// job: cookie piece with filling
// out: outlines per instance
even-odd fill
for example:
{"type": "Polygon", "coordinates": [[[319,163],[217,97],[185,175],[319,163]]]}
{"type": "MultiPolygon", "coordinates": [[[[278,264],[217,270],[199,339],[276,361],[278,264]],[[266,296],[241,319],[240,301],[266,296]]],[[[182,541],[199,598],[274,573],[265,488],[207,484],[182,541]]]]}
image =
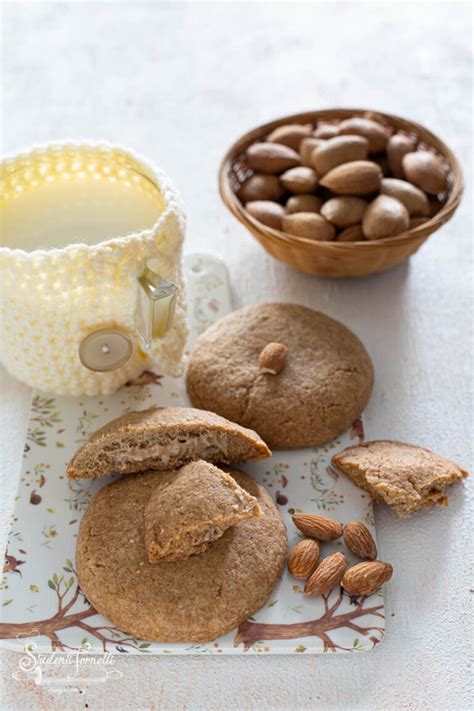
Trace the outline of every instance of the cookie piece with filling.
{"type": "Polygon", "coordinates": [[[160,487],[153,492],[144,510],[145,543],[150,563],[159,563],[180,560],[204,551],[230,527],[245,519],[260,515],[261,511],[256,498],[245,491],[229,474],[202,460],[191,463],[168,475],[162,475],[165,479],[160,487]]]}
{"type": "Polygon", "coordinates": [[[454,463],[424,448],[394,441],[381,440],[366,442],[360,445],[346,448],[332,458],[333,464],[357,485],[367,491],[374,500],[384,502],[401,517],[408,517],[419,509],[429,508],[435,505],[447,506],[448,500],[446,493],[447,487],[468,476],[467,472],[454,463]]]}
{"type": "Polygon", "coordinates": [[[256,460],[268,457],[271,453],[264,441],[253,431],[242,427],[211,412],[187,407],[164,407],[131,412],[117,418],[98,430],[82,445],[68,465],[67,478],[94,478],[114,473],[134,473],[149,469],[166,470],[178,468],[192,461],[203,459],[212,463],[229,463],[242,460],[256,460]]]}

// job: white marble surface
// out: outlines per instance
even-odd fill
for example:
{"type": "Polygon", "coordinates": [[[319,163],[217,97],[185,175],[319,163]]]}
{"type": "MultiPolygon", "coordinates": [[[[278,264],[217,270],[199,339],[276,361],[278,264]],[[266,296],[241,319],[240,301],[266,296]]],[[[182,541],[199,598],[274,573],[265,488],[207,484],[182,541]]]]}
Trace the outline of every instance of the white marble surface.
{"type": "MultiPolygon", "coordinates": [[[[320,309],[350,325],[362,338],[375,362],[376,387],[367,412],[369,436],[390,437],[425,445],[471,467],[472,344],[469,339],[472,315],[471,120],[471,20],[469,3],[306,3],[15,3],[2,4],[2,153],[36,142],[73,137],[103,138],[128,145],[149,156],[172,175],[184,196],[189,216],[188,251],[207,250],[224,256],[231,270],[236,305],[271,299],[295,300],[320,309]],[[273,261],[222,206],[216,188],[216,171],[221,154],[237,136],[260,122],[301,110],[345,105],[373,107],[411,117],[438,133],[461,157],[469,189],[454,219],[430,240],[410,262],[385,274],[362,280],[323,280],[300,275],[273,261]]],[[[381,508],[376,511],[381,557],[392,562],[396,573],[386,592],[387,636],[375,653],[335,657],[139,658],[118,660],[124,677],[94,691],[60,697],[49,691],[11,679],[18,660],[14,654],[2,652],[2,702],[5,709],[47,708],[94,709],[330,709],[463,711],[469,707],[468,655],[471,637],[468,576],[472,480],[452,491],[449,509],[420,514],[407,523],[381,508]]],[[[18,474],[29,402],[29,389],[3,375],[0,426],[2,445],[1,547],[4,541],[18,474]]]]}

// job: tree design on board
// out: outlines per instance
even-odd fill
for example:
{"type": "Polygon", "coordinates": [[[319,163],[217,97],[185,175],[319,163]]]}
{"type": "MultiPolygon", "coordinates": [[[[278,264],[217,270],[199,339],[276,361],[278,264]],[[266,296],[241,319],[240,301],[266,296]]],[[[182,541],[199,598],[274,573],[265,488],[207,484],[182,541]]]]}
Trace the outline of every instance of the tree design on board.
{"type": "Polygon", "coordinates": [[[127,635],[111,625],[101,625],[93,626],[88,619],[99,614],[84,596],[77,582],[77,574],[73,567],[72,561],[68,559],[63,569],[63,573],[59,575],[55,573],[47,583],[50,590],[55,593],[57,600],[57,610],[52,616],[46,619],[17,623],[0,622],[0,639],[17,639],[44,636],[50,639],[52,651],[79,650],[88,642],[88,636],[94,637],[101,642],[103,653],[112,651],[111,647],[119,652],[126,652],[131,649],[140,652],[148,652],[151,644],[127,635]],[[58,635],[63,629],[77,627],[87,635],[82,639],[79,647],[73,647],[65,643],[58,635]],[[83,602],[87,607],[77,612],[72,611],[77,602],[83,602]]]}
{"type": "Polygon", "coordinates": [[[329,633],[337,629],[346,628],[368,638],[374,648],[381,640],[384,633],[384,627],[371,625],[365,626],[357,623],[362,617],[373,616],[384,620],[383,603],[369,607],[363,607],[369,598],[365,597],[356,598],[350,597],[350,601],[354,608],[346,612],[337,614],[345,595],[341,587],[337,597],[333,604],[329,603],[330,594],[321,596],[324,603],[324,613],[317,619],[308,621],[288,624],[270,623],[258,623],[249,619],[239,626],[234,642],[234,648],[243,643],[244,651],[248,651],[253,645],[266,640],[273,640],[296,639],[304,637],[317,637],[322,641],[324,652],[334,652],[338,650],[351,652],[360,650],[360,644],[350,647],[345,647],[334,642],[329,633]]]}

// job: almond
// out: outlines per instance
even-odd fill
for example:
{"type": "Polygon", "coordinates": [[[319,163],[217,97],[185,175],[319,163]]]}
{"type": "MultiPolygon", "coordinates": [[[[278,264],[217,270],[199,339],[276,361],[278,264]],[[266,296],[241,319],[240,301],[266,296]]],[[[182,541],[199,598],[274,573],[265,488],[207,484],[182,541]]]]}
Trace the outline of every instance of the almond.
{"type": "Polygon", "coordinates": [[[362,227],[365,237],[370,240],[386,238],[400,234],[408,230],[409,226],[409,215],[407,209],[401,202],[394,198],[384,195],[380,195],[370,203],[364,215],[362,227]]]}
{"type": "Polygon", "coordinates": [[[285,366],[287,361],[288,349],[286,345],[279,343],[273,342],[267,344],[260,353],[259,360],[259,367],[261,372],[268,373],[274,375],[278,374],[285,366]]]}
{"type": "Polygon", "coordinates": [[[257,201],[264,200],[277,201],[282,197],[284,190],[277,176],[265,174],[260,174],[256,173],[243,182],[237,194],[240,201],[244,204],[250,201],[257,201]]]}
{"type": "Polygon", "coordinates": [[[363,233],[362,226],[359,224],[346,228],[340,232],[337,236],[336,240],[339,242],[352,242],[365,241],[365,237],[363,233]]]}
{"type": "Polygon", "coordinates": [[[320,215],[313,212],[297,212],[299,213],[287,214],[282,221],[282,228],[284,232],[296,236],[319,241],[329,241],[335,238],[336,231],[333,225],[328,222],[320,215]]]}
{"type": "Polygon", "coordinates": [[[310,212],[319,213],[323,200],[319,196],[308,194],[299,194],[301,195],[296,195],[289,198],[286,204],[286,211],[288,214],[300,212],[310,212]]]}
{"type": "Polygon", "coordinates": [[[312,167],[313,165],[311,161],[311,155],[314,149],[324,144],[325,142],[324,140],[313,137],[304,138],[300,146],[299,151],[301,159],[302,164],[308,167],[312,167]]]}
{"type": "Polygon", "coordinates": [[[360,160],[346,163],[338,166],[331,170],[320,179],[320,185],[327,188],[336,194],[360,196],[369,194],[378,191],[381,179],[383,176],[380,166],[373,162],[360,160]]]}
{"type": "Polygon", "coordinates": [[[299,166],[285,171],[280,177],[281,182],[284,187],[291,192],[298,194],[311,193],[317,187],[318,181],[317,175],[311,167],[299,166]]]}
{"type": "Polygon", "coordinates": [[[360,136],[338,136],[324,142],[323,144],[316,147],[311,155],[312,164],[320,176],[324,175],[336,166],[353,161],[366,159],[368,155],[368,149],[369,145],[367,139],[360,136]]]}
{"type": "Polygon", "coordinates": [[[312,129],[310,125],[289,124],[287,125],[280,126],[274,129],[267,138],[267,142],[285,145],[295,150],[299,150],[302,140],[307,137],[311,136],[312,129]]]}
{"type": "Polygon", "coordinates": [[[342,587],[351,595],[360,596],[367,596],[372,594],[377,591],[380,587],[392,577],[393,569],[390,564],[380,561],[374,561],[372,562],[362,562],[351,567],[347,570],[342,578],[341,583],[342,587]]]}
{"type": "Polygon", "coordinates": [[[318,566],[320,553],[320,547],[318,542],[313,539],[304,539],[295,546],[290,555],[287,563],[290,574],[294,577],[305,580],[311,575],[318,566]]]}
{"type": "Polygon", "coordinates": [[[339,129],[340,134],[358,135],[367,139],[369,144],[369,153],[375,153],[380,152],[384,150],[389,137],[389,133],[383,125],[369,118],[357,117],[352,117],[341,122],[339,129]]]}
{"type": "Polygon", "coordinates": [[[344,574],[346,567],[346,558],[344,554],[340,552],[336,552],[322,560],[316,569],[307,580],[305,585],[304,592],[305,595],[317,595],[326,594],[330,592],[336,584],[340,581],[344,574]]]}
{"type": "Polygon", "coordinates": [[[415,151],[416,147],[416,143],[415,139],[404,134],[398,133],[389,138],[387,144],[386,149],[388,162],[388,166],[392,175],[396,178],[403,178],[404,174],[402,166],[403,157],[408,153],[415,151]]]}
{"type": "Polygon", "coordinates": [[[247,149],[246,154],[248,166],[257,172],[273,174],[278,174],[287,170],[300,164],[300,159],[297,152],[287,146],[275,143],[270,143],[256,143],[252,145],[247,149]]]}
{"type": "Polygon", "coordinates": [[[341,228],[348,227],[361,223],[363,216],[368,205],[367,201],[360,198],[344,196],[332,198],[323,204],[319,213],[337,227],[341,228]]]}
{"type": "Polygon", "coordinates": [[[394,178],[382,178],[380,189],[380,193],[397,199],[406,207],[410,216],[427,216],[430,212],[430,207],[428,199],[425,193],[415,186],[406,181],[394,178]]]}
{"type": "Polygon", "coordinates": [[[368,528],[361,522],[354,521],[345,525],[343,529],[343,535],[344,541],[348,549],[355,555],[363,559],[370,560],[375,560],[377,556],[377,551],[375,542],[368,528]]]}
{"type": "Polygon", "coordinates": [[[336,540],[342,536],[343,528],[339,522],[324,516],[316,514],[295,514],[292,518],[294,525],[307,536],[322,541],[336,540]]]}
{"type": "Polygon", "coordinates": [[[446,191],[447,187],[447,178],[448,172],[442,160],[436,155],[427,151],[417,151],[404,155],[402,162],[403,172],[408,180],[425,192],[430,194],[437,195],[446,191]]]}
{"type": "Polygon", "coordinates": [[[339,123],[330,123],[320,122],[314,132],[313,135],[318,138],[323,139],[329,139],[334,137],[339,134],[339,123]]]}
{"type": "Polygon", "coordinates": [[[266,200],[259,200],[246,203],[245,208],[254,218],[263,224],[268,226],[274,229],[281,230],[282,224],[282,219],[285,213],[284,208],[278,203],[266,200]]]}

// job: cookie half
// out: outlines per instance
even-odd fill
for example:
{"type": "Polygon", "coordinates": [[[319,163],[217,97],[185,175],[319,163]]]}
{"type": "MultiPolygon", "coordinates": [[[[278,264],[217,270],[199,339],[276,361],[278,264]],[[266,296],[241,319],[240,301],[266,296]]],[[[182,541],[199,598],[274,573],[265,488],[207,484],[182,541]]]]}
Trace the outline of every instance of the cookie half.
{"type": "Polygon", "coordinates": [[[114,473],[134,473],[149,469],[164,470],[177,468],[191,461],[202,459],[212,463],[228,463],[243,460],[256,460],[268,457],[271,453],[264,441],[253,431],[246,429],[211,412],[191,408],[165,407],[132,412],[115,419],[95,432],[79,449],[67,467],[67,478],[93,478],[114,473]]]}
{"type": "Polygon", "coordinates": [[[430,508],[435,505],[448,506],[448,499],[446,492],[447,487],[469,475],[455,463],[424,448],[394,441],[382,440],[366,442],[360,445],[347,448],[333,457],[332,463],[358,486],[368,491],[374,500],[384,502],[401,517],[407,517],[420,509],[430,508]]]}
{"type": "Polygon", "coordinates": [[[167,476],[158,476],[153,472],[124,477],[104,487],[92,500],[81,522],[77,543],[77,571],[81,590],[94,607],[118,628],[139,638],[154,641],[183,642],[204,642],[212,640],[229,631],[253,614],[265,603],[280,577],[287,555],[286,530],[273,502],[265,490],[245,474],[234,469],[228,469],[235,481],[259,502],[261,516],[244,520],[230,528],[203,553],[175,562],[150,564],[145,546],[144,511],[153,494],[162,486],[167,476]]]}
{"type": "Polygon", "coordinates": [[[328,442],[348,428],[363,410],[369,398],[373,383],[373,365],[361,341],[345,326],[320,312],[295,304],[270,303],[244,308],[234,312],[215,323],[200,336],[191,356],[187,372],[187,390],[193,405],[209,409],[242,425],[254,429],[273,448],[299,448],[328,442]],[[266,366],[261,356],[266,346],[270,364],[276,372],[266,366]],[[287,348],[277,348],[278,343],[287,348]]]}
{"type": "Polygon", "coordinates": [[[260,515],[261,511],[256,498],[247,493],[229,474],[206,462],[202,461],[192,462],[178,470],[166,474],[162,473],[163,480],[152,494],[144,512],[145,543],[150,563],[159,563],[180,560],[203,552],[230,527],[245,519],[260,515]]]}

